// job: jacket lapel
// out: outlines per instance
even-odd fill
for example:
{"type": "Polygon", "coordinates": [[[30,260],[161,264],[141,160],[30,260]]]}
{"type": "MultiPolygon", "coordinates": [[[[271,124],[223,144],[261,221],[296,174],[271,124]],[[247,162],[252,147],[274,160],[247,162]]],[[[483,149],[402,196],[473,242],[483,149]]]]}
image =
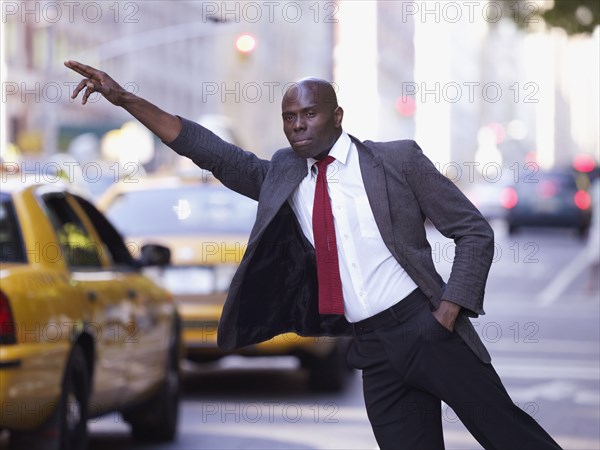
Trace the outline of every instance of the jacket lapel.
{"type": "Polygon", "coordinates": [[[271,162],[272,166],[261,190],[261,195],[258,206],[259,210],[257,216],[257,221],[252,232],[252,237],[259,237],[263,232],[291,195],[295,189],[306,176],[308,172],[306,160],[298,156],[289,148],[289,152],[285,152],[281,157],[271,162]]]}
{"type": "Polygon", "coordinates": [[[369,147],[358,140],[354,137],[350,136],[357,148],[359,156],[359,164],[366,193],[376,222],[384,242],[390,251],[395,255],[396,250],[391,218],[385,172],[383,164],[379,156],[375,155],[369,147]]]}

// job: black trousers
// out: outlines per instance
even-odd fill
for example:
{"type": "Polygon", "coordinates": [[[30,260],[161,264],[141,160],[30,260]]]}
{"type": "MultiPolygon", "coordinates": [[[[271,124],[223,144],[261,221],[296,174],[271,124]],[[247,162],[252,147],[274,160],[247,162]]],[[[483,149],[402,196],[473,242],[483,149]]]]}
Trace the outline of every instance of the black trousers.
{"type": "Polygon", "coordinates": [[[393,307],[371,318],[354,324],[355,338],[348,354],[348,362],[352,367],[362,370],[365,400],[368,416],[380,449],[434,450],[444,449],[441,400],[451,406],[465,426],[485,449],[524,450],[561,449],[558,445],[538,423],[512,401],[492,365],[482,362],[456,333],[451,332],[439,323],[431,312],[427,298],[418,289],[393,307]]]}

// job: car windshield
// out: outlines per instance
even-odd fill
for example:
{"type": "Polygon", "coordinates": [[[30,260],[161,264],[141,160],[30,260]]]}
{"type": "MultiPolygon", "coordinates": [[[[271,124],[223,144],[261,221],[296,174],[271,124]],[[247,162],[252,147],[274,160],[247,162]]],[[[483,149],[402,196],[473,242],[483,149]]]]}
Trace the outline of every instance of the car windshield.
{"type": "Polygon", "coordinates": [[[153,189],[125,192],[116,197],[105,214],[121,233],[126,236],[184,235],[193,234],[220,233],[232,234],[249,233],[254,222],[257,206],[256,202],[221,186],[202,185],[178,188],[153,189]]]}
{"type": "Polygon", "coordinates": [[[523,180],[518,186],[519,193],[523,196],[527,196],[549,198],[558,195],[567,195],[577,190],[577,186],[574,177],[565,173],[539,173],[529,179],[523,180]]]}
{"type": "Polygon", "coordinates": [[[25,262],[25,255],[23,249],[23,243],[21,237],[18,223],[10,195],[6,193],[0,193],[0,262],[25,262]]]}

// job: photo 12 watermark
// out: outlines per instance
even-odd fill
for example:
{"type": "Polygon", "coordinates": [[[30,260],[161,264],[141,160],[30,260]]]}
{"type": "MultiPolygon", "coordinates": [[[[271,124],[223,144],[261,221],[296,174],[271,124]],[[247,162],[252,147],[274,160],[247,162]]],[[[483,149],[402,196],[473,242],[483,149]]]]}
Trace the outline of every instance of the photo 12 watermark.
{"type": "Polygon", "coordinates": [[[504,89],[499,83],[493,81],[484,83],[473,81],[465,81],[461,82],[449,82],[445,83],[437,82],[404,82],[400,83],[402,96],[401,101],[405,103],[409,101],[409,96],[423,103],[430,101],[437,103],[456,103],[463,102],[474,103],[481,100],[487,103],[498,103],[506,96],[515,103],[540,103],[537,95],[541,89],[536,82],[516,82],[504,89]]]}
{"type": "Polygon", "coordinates": [[[503,19],[508,19],[518,24],[529,24],[539,22],[537,16],[541,10],[539,2],[533,1],[457,1],[445,1],[435,0],[433,1],[406,1],[400,2],[402,22],[417,21],[423,23],[458,23],[484,21],[488,23],[496,23],[503,19]]]}
{"type": "Polygon", "coordinates": [[[34,161],[36,162],[3,162],[0,178],[3,183],[12,180],[17,180],[23,183],[32,182],[36,183],[57,184],[67,183],[74,184],[81,182],[88,184],[98,183],[102,180],[106,182],[138,183],[142,168],[139,163],[131,161],[121,163],[115,162],[104,164],[94,161],[82,163],[75,161],[64,161],[58,162],[54,161],[44,162],[34,161]]]}
{"type": "Polygon", "coordinates": [[[340,423],[339,414],[340,406],[335,402],[305,404],[270,402],[231,403],[219,402],[202,402],[201,419],[202,423],[218,422],[223,423],[254,423],[261,422],[274,423],[279,422],[294,423],[305,422],[335,424],[340,423]]]}
{"type": "Polygon", "coordinates": [[[9,322],[3,323],[3,331],[14,335],[18,343],[26,344],[56,344],[60,342],[74,342],[82,333],[90,336],[95,343],[112,344],[139,344],[139,327],[134,321],[117,323],[111,322],[103,323],[91,321],[84,323],[74,320],[72,321],[28,322],[9,322]]]}
{"type": "Polygon", "coordinates": [[[47,24],[84,22],[89,23],[96,23],[102,21],[118,23],[139,23],[140,2],[124,1],[1,1],[1,7],[2,23],[6,23],[10,20],[15,20],[25,23],[47,24]]]}
{"type": "MultiPolygon", "coordinates": [[[[59,82],[54,81],[44,82],[26,82],[6,81],[2,82],[1,97],[1,102],[17,101],[23,103],[62,103],[66,102],[73,103],[80,100],[73,99],[72,96],[80,82],[76,81],[71,82],[67,81],[59,82]]],[[[121,86],[130,93],[135,94],[139,93],[139,85],[134,82],[126,82],[121,86]]],[[[88,103],[96,103],[103,97],[97,92],[93,92],[88,99],[88,103]]]]}
{"type": "Polygon", "coordinates": [[[241,23],[256,23],[263,21],[270,23],[281,21],[288,23],[297,23],[303,19],[312,21],[316,23],[338,23],[337,15],[341,6],[336,1],[314,1],[310,2],[282,1],[266,1],[262,2],[246,1],[224,1],[218,2],[208,1],[201,4],[202,12],[202,19],[205,23],[217,19],[224,22],[241,23]]]}

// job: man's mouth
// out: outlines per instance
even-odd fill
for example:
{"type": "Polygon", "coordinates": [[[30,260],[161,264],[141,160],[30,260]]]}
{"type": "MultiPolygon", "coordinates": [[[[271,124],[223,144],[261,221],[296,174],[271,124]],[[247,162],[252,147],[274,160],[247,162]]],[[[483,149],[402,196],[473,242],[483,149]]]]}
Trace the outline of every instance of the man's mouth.
{"type": "Polygon", "coordinates": [[[292,141],[293,145],[297,147],[304,146],[305,146],[311,143],[312,141],[312,139],[308,138],[304,139],[299,139],[292,141]]]}

